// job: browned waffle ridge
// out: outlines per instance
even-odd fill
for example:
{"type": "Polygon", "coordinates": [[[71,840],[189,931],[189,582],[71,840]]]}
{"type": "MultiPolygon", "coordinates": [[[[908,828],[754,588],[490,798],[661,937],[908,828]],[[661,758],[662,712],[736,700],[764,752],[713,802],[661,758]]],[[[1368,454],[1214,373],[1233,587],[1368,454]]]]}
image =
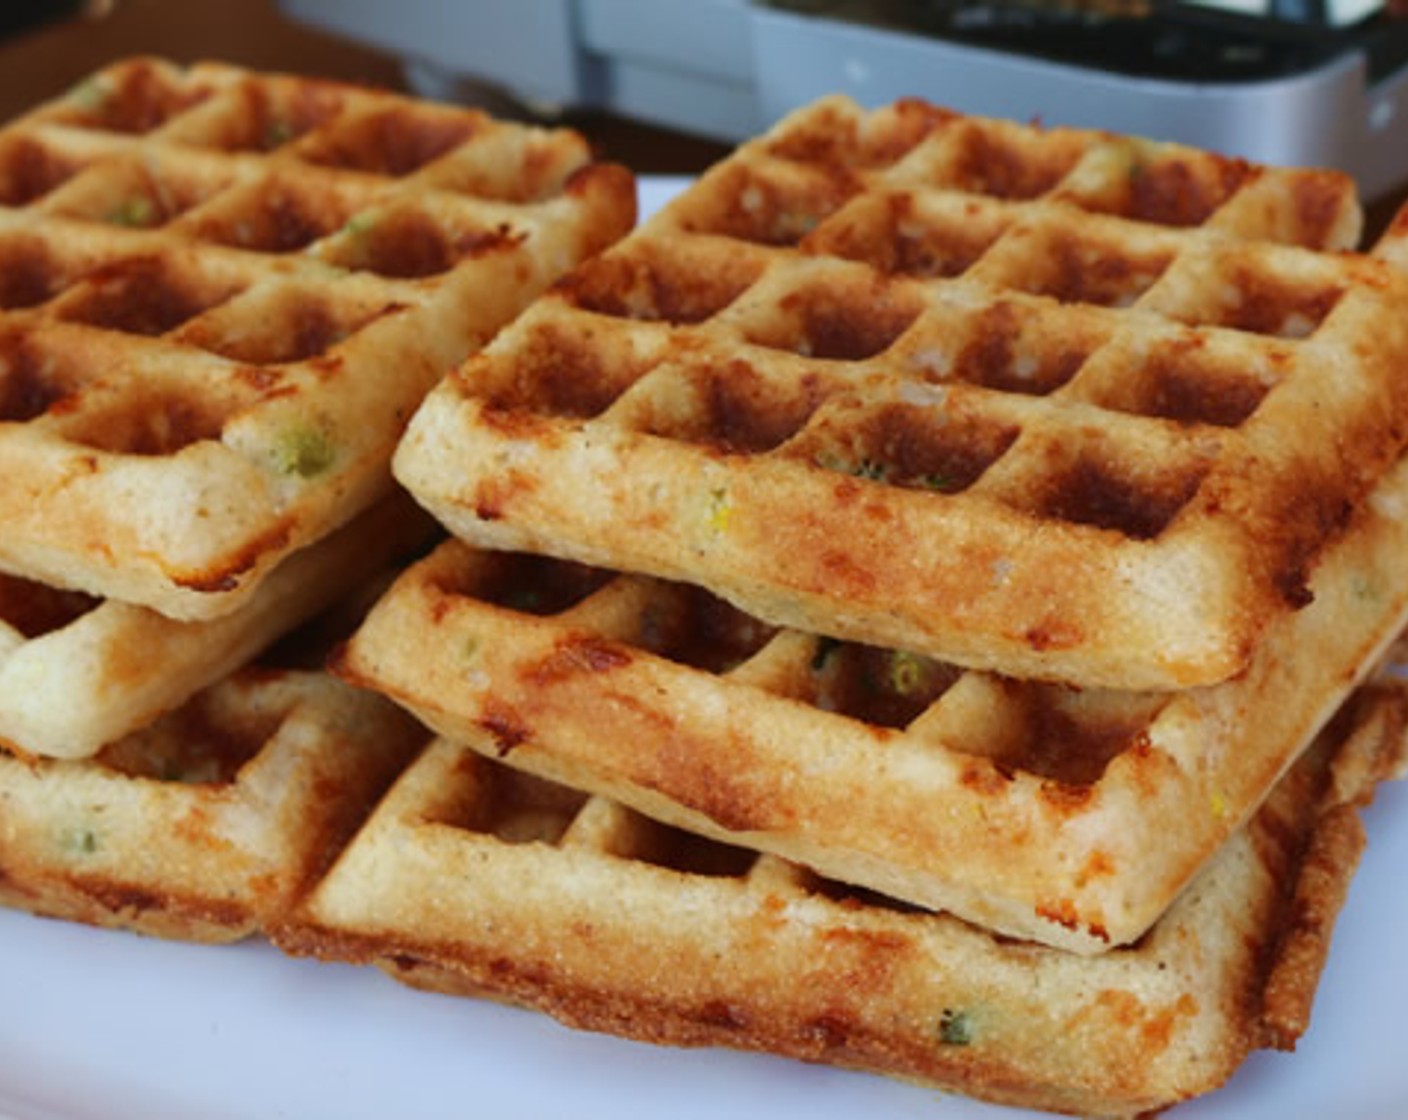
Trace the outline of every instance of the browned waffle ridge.
{"type": "Polygon", "coordinates": [[[149,606],[177,618],[207,618],[233,610],[280,559],[341,525],[390,489],[389,458],[409,414],[429,387],[565,269],[626,231],[634,219],[634,182],[623,168],[594,163],[582,136],[496,121],[480,112],[322,81],[206,63],[182,68],[151,58],[118,63],[0,130],[0,568],[31,580],[149,606]]]}
{"type": "Polygon", "coordinates": [[[572,1024],[656,1043],[736,1046],[878,1071],[993,1100],[1092,1117],[1146,1113],[1217,1088],[1257,1046],[1291,1046],[1304,1025],[1333,923],[1364,838],[1355,810],[1404,760],[1402,690],[1365,689],[1282,782],[1247,829],[1235,835],[1168,914],[1137,945],[1093,959],[1005,939],[945,916],[916,912],[819,877],[799,866],[662,827],[615,804],[521,775],[446,740],[438,740],[404,776],[326,878],[275,937],[286,949],[336,960],[375,961],[406,982],[437,991],[520,1000],[572,1024]]]}
{"type": "Polygon", "coordinates": [[[1306,602],[1308,577],[1352,510],[1399,455],[1407,431],[1408,279],[1381,257],[1344,252],[1359,236],[1359,212],[1350,181],[1332,172],[1273,170],[1173,145],[960,116],[910,101],[868,112],[835,97],[800,111],[738,150],[618,246],[583,266],[426,398],[397,453],[396,474],[457,536],[488,547],[526,550],[698,584],[772,622],[1013,675],[1124,689],[1173,689],[1214,683],[1242,672],[1269,620],[1306,602]]]}
{"type": "Polygon", "coordinates": [[[595,570],[540,557],[477,551],[455,540],[403,574],[369,615],[340,658],[339,671],[393,697],[449,738],[483,744],[512,765],[605,796],[689,830],[779,854],[848,881],[1006,933],[1087,953],[1138,939],[1262,798],[1408,620],[1408,460],[1395,468],[1324,556],[1312,580],[1314,602],[1271,623],[1246,672],[1224,684],[1174,693],[1080,688],[973,671],[920,656],[770,626],[691,586],[595,570]]]}
{"type": "Polygon", "coordinates": [[[363,594],[372,595],[402,566],[436,539],[434,523],[403,493],[394,493],[322,539],[287,557],[236,610],[209,620],[179,621],[137,605],[63,591],[0,573],[0,745],[27,755],[67,758],[89,757],[107,744],[141,728],[247,662],[289,632],[363,594]]]}
{"type": "Polygon", "coordinates": [[[95,758],[23,760],[0,750],[0,903],[36,913],[174,939],[221,942],[250,936],[278,918],[318,878],[425,738],[423,730],[396,707],[316,672],[245,669],[196,695],[180,708],[104,749],[95,758]]]}

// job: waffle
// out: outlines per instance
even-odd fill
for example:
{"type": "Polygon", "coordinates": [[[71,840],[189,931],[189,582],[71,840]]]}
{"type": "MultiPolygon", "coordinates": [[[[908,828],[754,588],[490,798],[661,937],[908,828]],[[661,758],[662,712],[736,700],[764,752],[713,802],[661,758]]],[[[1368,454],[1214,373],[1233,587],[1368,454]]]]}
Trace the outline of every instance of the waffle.
{"type": "Polygon", "coordinates": [[[947,911],[1003,933],[1090,954],[1133,941],[1149,927],[1214,851],[1253,811],[1283,771],[1408,621],[1408,467],[1397,466],[1316,567],[1311,605],[1273,620],[1248,670],[1231,682],[1177,693],[1084,689],[982,673],[916,655],[770,626],[695,587],[522,554],[483,552],[453,539],[401,576],[334,661],[337,671],[398,701],[449,739],[481,743],[515,767],[616,800],[687,830],[774,853],[917,905],[947,911]]]}
{"type": "Polygon", "coordinates": [[[627,230],[634,217],[633,181],[622,168],[593,163],[580,135],[496,122],[482,114],[314,80],[252,73],[213,63],[180,69],[157,60],[132,60],[100,72],[67,95],[0,129],[0,477],[0,568],[29,580],[141,604],[180,619],[207,619],[236,609],[279,560],[344,523],[390,489],[388,462],[406,419],[429,387],[566,268],[627,230]]]}
{"type": "Polygon", "coordinates": [[[62,758],[89,757],[108,743],[142,727],[232,671],[321,612],[339,606],[432,540],[433,524],[403,495],[393,495],[324,539],[291,556],[263,581],[249,600],[235,612],[209,621],[177,621],[140,606],[68,592],[0,574],[0,745],[19,753],[62,758]]]}
{"type": "MultiPolygon", "coordinates": [[[[1402,767],[1407,696],[1393,689],[1365,691],[1140,944],[1092,959],[994,936],[947,916],[917,912],[821,878],[794,864],[715,843],[657,824],[615,804],[526,776],[446,739],[437,740],[397,784],[331,871],[274,937],[287,950],[335,960],[374,961],[412,985],[459,994],[502,997],[541,1008],[571,1024],[658,1043],[729,1045],[874,1070],[1008,1103],[1085,1115],[1126,1115],[1153,1110],[1216,1088],[1255,1046],[1290,1046],[1304,1029],[1330,933],[1363,838],[1354,807],[1369,797],[1377,780],[1402,767]]],[[[469,746],[493,751],[490,735],[469,746]]]]}
{"type": "Polygon", "coordinates": [[[0,903],[38,913],[164,937],[227,942],[254,933],[279,916],[318,877],[415,749],[424,742],[424,731],[393,706],[320,674],[247,669],[199,694],[178,710],[86,760],[25,760],[0,752],[0,903]]]}
{"type": "Polygon", "coordinates": [[[456,535],[482,546],[535,552],[702,585],[753,614],[778,624],[1018,676],[1121,689],[1177,689],[1215,683],[1241,673],[1269,620],[1304,603],[1320,552],[1401,449],[1408,422],[1406,278],[1385,256],[1342,252],[1360,233],[1351,184],[1332,172],[1274,170],[1129,138],[960,117],[908,101],[868,114],[833,98],[801,111],[738,150],[612,250],[586,263],[428,396],[397,452],[395,474],[456,535]]]}

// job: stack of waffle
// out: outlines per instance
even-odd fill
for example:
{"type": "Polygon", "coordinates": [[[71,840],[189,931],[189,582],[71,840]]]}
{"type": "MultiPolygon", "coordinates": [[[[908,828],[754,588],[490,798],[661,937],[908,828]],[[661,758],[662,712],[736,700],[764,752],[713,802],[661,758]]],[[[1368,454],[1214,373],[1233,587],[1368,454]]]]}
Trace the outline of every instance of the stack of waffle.
{"type": "Polygon", "coordinates": [[[0,902],[166,936],[221,940],[261,931],[290,952],[380,965],[411,985],[521,1000],[583,1026],[660,1042],[726,1044],[845,1064],[1044,1109],[1116,1116],[1155,1109],[1216,1087],[1254,1046],[1291,1044],[1302,1029],[1361,837],[1356,811],[1403,762],[1408,694],[1379,668],[1408,611],[1408,383],[1408,227],[1356,255],[1360,215],[1347,181],[1327,172],[1282,172],[1130,139],[969,119],[912,102],[865,114],[844,100],[814,105],[738,151],[633,235],[630,176],[591,161],[581,138],[320,82],[139,60],[114,67],[0,135],[0,902]],[[301,664],[348,624],[332,675],[248,661],[319,611],[291,655],[301,664]],[[385,583],[440,530],[452,537],[385,583]]]}
{"type": "Polygon", "coordinates": [[[1408,274],[1399,269],[1403,229],[1356,255],[1361,219],[1350,185],[1334,173],[1269,170],[1165,144],[965,118],[913,102],[868,112],[828,99],[745,145],[629,237],[579,268],[429,394],[397,450],[394,474],[454,537],[401,576],[336,659],[341,675],[392,697],[440,734],[277,938],[289,950],[381,964],[414,985],[523,1000],[578,1024],[656,1041],[733,1044],[867,1068],[1032,1107],[1107,1116],[1146,1112],[1216,1087],[1254,1046],[1291,1044],[1302,1028],[1358,840],[1352,808],[1402,764],[1404,699],[1392,682],[1367,683],[1408,614],[1408,381],[1408,274]]]}
{"type": "Polygon", "coordinates": [[[481,114],[319,81],[141,59],[115,65],[0,130],[0,695],[0,898],[28,909],[205,940],[244,935],[286,904],[346,838],[422,734],[411,719],[320,674],[235,672],[312,617],[349,604],[435,536],[434,523],[393,483],[388,463],[407,419],[430,387],[571,266],[622,234],[634,220],[634,183],[623,169],[594,163],[581,136],[497,122],[481,114]]]}

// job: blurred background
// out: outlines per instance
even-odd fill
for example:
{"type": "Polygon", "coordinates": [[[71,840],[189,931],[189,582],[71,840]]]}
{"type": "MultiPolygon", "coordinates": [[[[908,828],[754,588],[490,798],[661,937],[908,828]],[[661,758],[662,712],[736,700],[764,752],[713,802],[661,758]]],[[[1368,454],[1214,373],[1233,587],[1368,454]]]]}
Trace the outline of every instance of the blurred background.
{"type": "MultiPolygon", "coordinates": [[[[134,54],[155,54],[183,64],[209,58],[260,69],[297,72],[399,90],[412,89],[407,73],[416,63],[393,48],[355,39],[347,32],[303,22],[273,0],[84,0],[6,0],[0,20],[0,119],[6,120],[66,90],[103,65],[134,54]]],[[[695,173],[726,150],[721,142],[676,129],[651,126],[607,112],[563,108],[566,121],[583,128],[610,158],[626,161],[642,174],[695,173]]],[[[389,3],[331,4],[328,9],[371,12],[381,9],[429,21],[422,32],[453,43],[464,34],[457,24],[438,34],[434,6],[511,15],[519,10],[519,0],[471,0],[424,7],[415,0],[393,0],[389,3]]],[[[545,106],[530,107],[491,81],[459,83],[458,98],[518,119],[545,116],[545,106]]]]}
{"type": "Polygon", "coordinates": [[[245,66],[317,74],[484,106],[502,116],[570,123],[589,134],[605,154],[645,174],[692,174],[793,107],[827,93],[843,92],[874,105],[911,93],[968,112],[1109,129],[1186,142],[1271,163],[1336,166],[1356,176],[1373,214],[1384,215],[1408,195],[1408,25],[1399,3],[1380,0],[1026,0],[1000,4],[955,0],[239,0],[25,0],[6,4],[0,19],[0,108],[7,118],[61,92],[96,68],[124,55],[149,52],[183,62],[212,57],[245,66]]]}

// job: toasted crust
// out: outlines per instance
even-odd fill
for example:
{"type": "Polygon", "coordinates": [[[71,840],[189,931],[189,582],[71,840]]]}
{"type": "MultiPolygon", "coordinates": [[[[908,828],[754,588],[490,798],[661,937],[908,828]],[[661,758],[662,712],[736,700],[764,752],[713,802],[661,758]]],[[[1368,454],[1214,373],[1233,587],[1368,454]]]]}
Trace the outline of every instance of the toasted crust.
{"type": "Polygon", "coordinates": [[[768,621],[1017,676],[1124,689],[1175,689],[1224,681],[1242,671],[1269,620],[1307,600],[1307,580],[1349,511],[1399,456],[1408,427],[1408,390],[1398,372],[1408,358],[1407,279],[1387,258],[1343,253],[1359,233],[1352,184],[1329,172],[1274,171],[1182,148],[1099,134],[967,118],[909,102],[866,113],[840,98],[802,110],[740,149],[611,251],[587,263],[426,398],[397,453],[395,473],[455,534],[482,546],[538,552],[700,584],[768,621]]]}
{"type": "Polygon", "coordinates": [[[440,739],[401,780],[363,831],[275,938],[286,950],[332,959],[377,962],[400,979],[432,990],[505,998],[533,1005],[575,1025],[657,1043],[731,1045],[879,1071],[998,1101],[1085,1115],[1129,1115],[1156,1109],[1218,1087],[1253,1047],[1284,1038],[1285,1021],[1267,1026],[1264,994],[1294,972],[1296,999],[1307,1002],[1317,979],[1319,954],[1354,864],[1355,849],[1333,840],[1380,779],[1402,762],[1404,693],[1391,688],[1363,692],[1140,944],[1093,959],[1008,940],[945,916],[915,912],[822,880],[796,865],[689,837],[607,802],[548,785],[440,739]],[[1309,908],[1324,917],[1313,933],[1294,917],[1309,908]]]}
{"type": "Polygon", "coordinates": [[[513,555],[478,552],[453,540],[400,578],[342,652],[336,669],[354,681],[382,690],[448,737],[481,745],[514,766],[615,799],[680,827],[794,859],[834,876],[1010,934],[1090,954],[1137,939],[1260,801],[1403,625],[1408,613],[1408,467],[1393,470],[1364,509],[1322,558],[1312,582],[1314,602],[1273,622],[1247,671],[1227,684],[1175,694],[1079,689],[976,673],[920,657],[777,630],[687,587],[513,555]]]}
{"type": "Polygon", "coordinates": [[[598,257],[634,220],[629,174],[591,161],[582,138],[333,83],[136,58],[0,130],[0,742],[0,905],[164,937],[223,942],[262,932],[289,953],[378,966],[416,988],[522,1002],[577,1026],[661,1044],[734,1046],[873,1071],[1001,1102],[1088,1116],[1139,1116],[1216,1089],[1256,1047],[1292,1047],[1304,1029],[1363,836],[1357,813],[1379,782],[1408,770],[1408,683],[1372,671],[1408,618],[1408,317],[1408,218],[1371,253],[1349,253],[1361,220],[1348,179],[1325,171],[1276,171],[1171,145],[963,117],[910,100],[872,113],[830,98],[743,147],[641,231],[598,257]],[[333,660],[341,675],[238,665],[313,612],[339,607],[311,648],[360,616],[387,565],[435,531],[387,469],[408,417],[446,370],[401,442],[394,473],[457,536],[400,577],[333,660]]]}
{"type": "Polygon", "coordinates": [[[425,547],[434,537],[434,524],[403,494],[394,494],[328,536],[285,560],[238,610],[213,620],[181,622],[135,605],[66,594],[0,573],[0,745],[24,754],[64,758],[89,757],[105,745],[139,729],[233,671],[314,616],[349,599],[425,547]]]}
{"type": "Polygon", "coordinates": [[[282,558],[326,534],[389,492],[389,457],[412,410],[430,386],[569,266],[622,234],[634,220],[634,182],[622,168],[594,164],[581,136],[496,122],[481,113],[323,82],[204,64],[185,69],[140,58],[101,71],[69,94],[0,130],[0,475],[0,569],[41,582],[146,605],[176,618],[210,618],[235,609],[282,558]]]}
{"type": "Polygon", "coordinates": [[[316,673],[275,673],[250,670],[221,682],[148,728],[113,744],[92,760],[25,760],[0,752],[0,902],[36,913],[165,937],[199,941],[230,941],[258,932],[316,880],[425,737],[420,728],[392,706],[316,673]]]}

